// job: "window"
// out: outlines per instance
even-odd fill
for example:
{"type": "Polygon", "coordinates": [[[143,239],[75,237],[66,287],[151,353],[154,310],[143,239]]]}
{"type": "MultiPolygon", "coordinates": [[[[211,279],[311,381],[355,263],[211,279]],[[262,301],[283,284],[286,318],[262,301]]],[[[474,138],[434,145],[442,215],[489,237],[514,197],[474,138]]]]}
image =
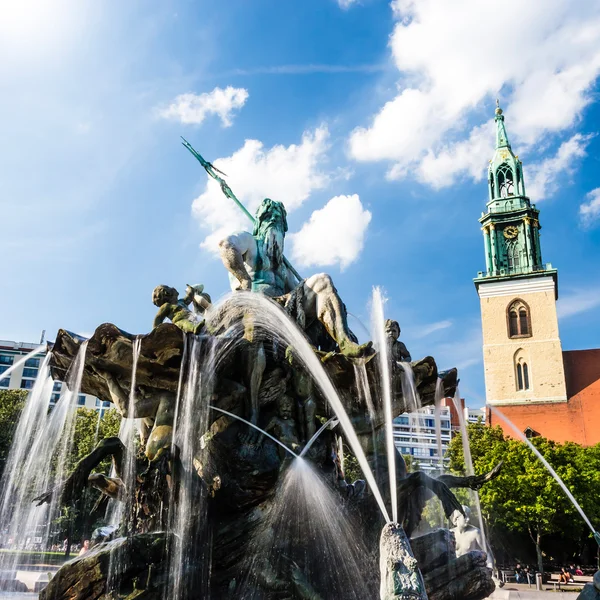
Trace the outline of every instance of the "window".
{"type": "Polygon", "coordinates": [[[523,362],[522,366],[523,370],[523,375],[524,389],[529,389],[529,380],[528,367],[527,363],[523,362]]]}
{"type": "Polygon", "coordinates": [[[3,365],[13,365],[14,359],[15,358],[11,355],[0,355],[0,364],[3,365]]]}
{"type": "Polygon", "coordinates": [[[112,404],[108,401],[103,401],[102,403],[102,407],[106,408],[111,406],[109,405],[112,404]]]}
{"type": "Polygon", "coordinates": [[[531,337],[532,333],[531,328],[531,321],[529,307],[525,302],[519,299],[515,299],[507,308],[508,334],[508,338],[525,337],[531,337]]]}
{"type": "Polygon", "coordinates": [[[409,418],[406,416],[399,416],[396,422],[402,425],[408,425],[409,423],[409,418]]]}
{"type": "Polygon", "coordinates": [[[60,395],[59,393],[58,393],[53,393],[51,396],[50,402],[53,404],[54,404],[59,401],[60,395]]]}
{"type": "Polygon", "coordinates": [[[509,313],[509,337],[513,337],[518,336],[519,332],[518,325],[518,316],[516,311],[512,310],[509,313]]]}
{"type": "Polygon", "coordinates": [[[85,395],[78,395],[78,400],[77,402],[79,406],[85,406],[85,404],[86,400],[85,395]]]}
{"type": "Polygon", "coordinates": [[[510,269],[518,269],[520,266],[520,256],[519,247],[516,242],[510,242],[507,246],[507,264],[510,269]]]}
{"type": "Polygon", "coordinates": [[[9,367],[5,365],[0,365],[0,374],[4,373],[9,367]]]}
{"type": "Polygon", "coordinates": [[[53,385],[53,391],[57,392],[61,390],[62,384],[62,382],[55,381],[53,385]]]}
{"type": "Polygon", "coordinates": [[[526,356],[526,354],[523,349],[519,349],[515,354],[515,359],[516,385],[517,391],[524,391],[530,389],[530,374],[526,356]]]}
{"type": "Polygon", "coordinates": [[[36,368],[25,368],[24,367],[22,376],[24,377],[31,378],[36,378],[38,374],[38,369],[36,368]]]}
{"type": "Polygon", "coordinates": [[[499,192],[500,197],[505,198],[509,197],[514,195],[514,188],[513,183],[514,181],[512,169],[510,167],[507,163],[502,163],[499,167],[497,171],[497,175],[499,192]]]}
{"type": "Polygon", "coordinates": [[[0,388],[8,388],[10,383],[10,377],[3,378],[5,379],[0,380],[0,388]]]}
{"type": "Polygon", "coordinates": [[[95,404],[96,407],[100,407],[101,405],[101,401],[97,398],[96,397],[95,404]]]}
{"type": "Polygon", "coordinates": [[[522,335],[527,335],[529,332],[529,328],[527,311],[523,308],[519,308],[519,328],[522,335]]]}
{"type": "Polygon", "coordinates": [[[32,389],[35,383],[35,381],[31,379],[23,379],[22,378],[20,387],[23,389],[27,389],[28,390],[32,389]]]}
{"type": "Polygon", "coordinates": [[[25,363],[25,367],[28,367],[39,368],[40,363],[40,359],[38,358],[29,358],[25,363]]]}

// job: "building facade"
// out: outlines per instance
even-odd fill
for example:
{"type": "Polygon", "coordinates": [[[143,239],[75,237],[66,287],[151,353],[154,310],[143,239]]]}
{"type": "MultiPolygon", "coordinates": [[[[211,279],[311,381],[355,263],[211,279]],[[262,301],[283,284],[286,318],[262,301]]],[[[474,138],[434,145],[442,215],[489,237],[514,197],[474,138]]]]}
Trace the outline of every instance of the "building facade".
{"type": "MultiPolygon", "coordinates": [[[[8,376],[0,380],[0,389],[16,389],[31,390],[38,376],[41,365],[48,351],[44,348],[20,365],[8,376]]],[[[0,376],[20,360],[40,346],[34,343],[0,340],[0,376]]],[[[100,411],[102,416],[111,406],[110,402],[102,401],[95,397],[87,394],[78,394],[78,406],[100,411]]],[[[50,400],[50,407],[54,406],[66,389],[65,385],[61,382],[55,380],[50,400]]]]}
{"type": "MultiPolygon", "coordinates": [[[[502,110],[497,106],[495,115],[496,148],[488,170],[488,194],[487,210],[479,219],[483,233],[486,270],[478,273],[474,281],[480,300],[483,340],[483,356],[487,404],[498,408],[522,431],[532,435],[543,435],[557,441],[573,441],[585,444],[600,442],[600,430],[592,432],[591,423],[600,417],[600,362],[594,358],[600,350],[563,352],[557,316],[558,271],[542,260],[539,211],[527,196],[522,163],[512,150],[508,137],[502,110]]],[[[488,412],[488,422],[502,425],[506,432],[511,432],[492,412],[488,412]]]]}
{"type": "Polygon", "coordinates": [[[397,450],[402,454],[411,457],[413,466],[418,463],[420,469],[425,471],[440,470],[441,459],[445,456],[452,435],[450,409],[442,405],[440,412],[442,458],[439,454],[435,424],[435,409],[431,407],[423,408],[416,412],[403,414],[394,419],[394,440],[397,450]]]}

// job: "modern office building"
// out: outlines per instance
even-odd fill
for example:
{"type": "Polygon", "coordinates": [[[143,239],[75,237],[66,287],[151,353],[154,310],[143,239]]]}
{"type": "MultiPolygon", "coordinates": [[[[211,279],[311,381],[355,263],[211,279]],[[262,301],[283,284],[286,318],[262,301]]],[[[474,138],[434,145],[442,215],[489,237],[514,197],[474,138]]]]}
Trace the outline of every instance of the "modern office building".
{"type": "MultiPolygon", "coordinates": [[[[45,348],[19,366],[7,377],[0,380],[0,389],[16,389],[31,390],[38,376],[40,368],[46,354],[45,348]]],[[[41,344],[0,340],[0,376],[26,355],[38,348],[41,344]]],[[[101,416],[111,407],[111,403],[102,401],[95,397],[87,394],[78,394],[78,406],[101,411],[101,416]]],[[[54,406],[67,387],[61,382],[55,380],[53,391],[50,400],[50,405],[54,406]]]]}
{"type": "Polygon", "coordinates": [[[417,412],[402,414],[394,420],[394,441],[398,451],[404,455],[411,456],[413,465],[418,464],[421,470],[435,470],[440,468],[440,459],[444,456],[451,439],[451,420],[450,409],[443,405],[440,410],[442,457],[439,455],[437,438],[435,426],[435,407],[424,407],[417,412]]]}

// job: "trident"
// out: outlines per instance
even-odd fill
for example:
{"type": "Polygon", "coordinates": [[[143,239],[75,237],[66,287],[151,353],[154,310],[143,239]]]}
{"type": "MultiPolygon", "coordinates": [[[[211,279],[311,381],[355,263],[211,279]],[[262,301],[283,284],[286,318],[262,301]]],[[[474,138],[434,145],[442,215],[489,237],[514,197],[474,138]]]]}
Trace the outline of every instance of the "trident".
{"type": "MultiPolygon", "coordinates": [[[[182,137],[182,144],[200,163],[209,175],[218,182],[224,195],[232,200],[253,223],[255,223],[255,218],[246,208],[235,195],[225,180],[219,174],[226,176],[226,174],[207,161],[193,148],[189,142],[182,137]]],[[[284,255],[283,259],[285,266],[289,269],[300,283],[303,279],[284,255]]]]}

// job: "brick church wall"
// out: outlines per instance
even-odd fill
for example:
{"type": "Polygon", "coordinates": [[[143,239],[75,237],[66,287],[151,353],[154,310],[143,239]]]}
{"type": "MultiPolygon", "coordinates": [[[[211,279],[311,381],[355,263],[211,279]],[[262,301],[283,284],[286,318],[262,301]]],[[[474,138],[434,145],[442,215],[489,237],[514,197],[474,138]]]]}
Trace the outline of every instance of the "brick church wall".
{"type": "MultiPolygon", "coordinates": [[[[558,442],[572,441],[587,446],[600,443],[600,349],[563,352],[568,402],[509,405],[500,407],[502,413],[522,431],[528,427],[543,436],[558,442]]],[[[501,425],[507,435],[511,435],[510,428],[492,414],[487,416],[491,425],[501,425]]]]}

